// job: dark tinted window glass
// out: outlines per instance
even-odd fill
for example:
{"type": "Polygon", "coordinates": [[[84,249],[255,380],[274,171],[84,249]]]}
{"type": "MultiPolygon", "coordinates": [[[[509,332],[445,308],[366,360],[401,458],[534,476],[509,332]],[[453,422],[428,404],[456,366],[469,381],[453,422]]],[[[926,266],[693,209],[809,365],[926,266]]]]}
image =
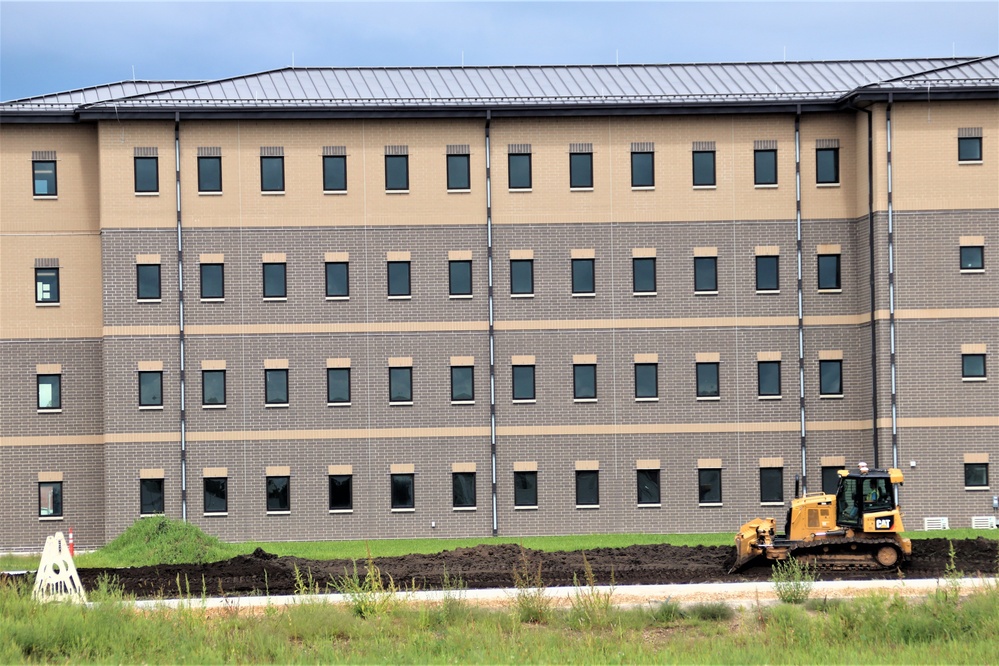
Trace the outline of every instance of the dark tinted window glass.
{"type": "Polygon", "coordinates": [[[57,374],[50,374],[48,375],[37,375],[37,409],[61,409],[61,375],[57,374]]]}
{"type": "Polygon", "coordinates": [[[452,190],[465,190],[470,189],[470,159],[469,155],[447,155],[447,189],[452,190]]]}
{"type": "Polygon", "coordinates": [[[596,371],[596,365],[573,365],[574,387],[574,399],[595,399],[597,396],[596,371]]]}
{"type": "Polygon", "coordinates": [[[221,157],[198,157],[198,188],[199,192],[222,192],[221,166],[221,157]]]}
{"type": "Polygon", "coordinates": [[[722,499],[721,490],[721,469],[702,469],[698,470],[699,488],[699,503],[721,503],[722,499]]]}
{"type": "Polygon", "coordinates": [[[509,174],[509,189],[529,189],[532,187],[531,154],[511,154],[508,156],[509,174]]]}
{"type": "Polygon", "coordinates": [[[657,291],[656,280],[656,258],[633,258],[633,291],[636,293],[653,293],[657,291]]]}
{"type": "Polygon", "coordinates": [[[965,378],[982,378],[986,377],[986,359],[985,354],[962,354],[962,376],[965,378]]]}
{"type": "Polygon", "coordinates": [[[754,162],[755,184],[760,185],[773,184],[777,183],[777,150],[756,150],[754,153],[754,162]]]}
{"type": "Polygon", "coordinates": [[[327,403],[351,403],[350,368],[327,368],[327,403]]]}
{"type": "Polygon", "coordinates": [[[649,152],[633,152],[631,156],[632,158],[632,187],[650,187],[654,186],[654,166],[653,153],[649,152]]]}
{"type": "Polygon", "coordinates": [[[162,381],[162,372],[156,371],[146,371],[138,373],[139,377],[139,406],[163,406],[162,381]]]}
{"type": "Polygon", "coordinates": [[[660,504],[661,500],[660,483],[660,470],[656,469],[644,469],[642,470],[637,470],[637,478],[638,504],[660,504]]]}
{"type": "Polygon", "coordinates": [[[412,385],[412,368],[405,367],[403,368],[389,368],[389,374],[390,384],[389,388],[390,394],[390,402],[413,402],[412,385]]]}
{"type": "Polygon", "coordinates": [[[35,297],[35,303],[58,303],[60,298],[59,293],[59,268],[35,268],[35,275],[36,286],[35,297]]]}
{"type": "Polygon", "coordinates": [[[284,191],[285,187],[284,178],[284,158],[280,156],[260,157],[261,169],[261,190],[265,192],[280,191],[284,191]]]}
{"type": "Polygon", "coordinates": [[[224,264],[200,264],[200,278],[201,298],[206,299],[224,298],[224,264]]]}
{"type": "Polygon", "coordinates": [[[537,472],[514,472],[514,502],[515,506],[537,506],[537,472]]]}
{"type": "Polygon", "coordinates": [[[352,475],[330,475],[329,480],[329,509],[335,511],[352,510],[352,475]]]}
{"type": "Polygon", "coordinates": [[[695,257],[694,261],[695,281],[695,291],[702,292],[714,292],[718,290],[717,281],[717,257],[695,257]]]}
{"type": "Polygon", "coordinates": [[[962,270],[980,270],[984,268],[984,248],[981,246],[964,246],[960,248],[960,265],[962,270]]]}
{"type": "Polygon", "coordinates": [[[62,496],[62,482],[41,482],[38,484],[39,490],[39,517],[55,517],[63,515],[62,496]]]}
{"type": "Polygon", "coordinates": [[[386,190],[409,190],[408,169],[408,155],[386,155],[385,160],[386,190]]]}
{"type": "Polygon", "coordinates": [[[599,472],[594,470],[578,470],[576,473],[576,506],[591,506],[599,504],[599,472]]]}
{"type": "Polygon", "coordinates": [[[658,397],[658,365],[653,363],[646,364],[635,364],[635,398],[653,398],[658,397]]]}
{"type": "Polygon", "coordinates": [[[823,360],[819,362],[820,364],[820,395],[843,395],[842,374],[842,361],[838,360],[823,360]]]}
{"type": "Polygon", "coordinates": [[[533,294],[533,260],[510,260],[511,278],[511,294],[533,294]]]}
{"type": "Polygon", "coordinates": [[[263,296],[266,298],[284,298],[287,296],[286,285],[286,264],[282,263],[265,263],[263,266],[263,296]]]}
{"type": "Polygon", "coordinates": [[[775,256],[756,256],[756,291],[775,291],[779,290],[779,257],[775,256]]]}
{"type": "Polygon", "coordinates": [[[56,164],[54,161],[32,161],[33,191],[33,196],[57,196],[56,164]]]}
{"type": "Polygon", "coordinates": [[[777,396],[781,395],[781,384],[780,361],[760,361],[758,364],[758,396],[777,396]]]}
{"type": "Polygon", "coordinates": [[[203,480],[204,492],[204,513],[223,513],[227,512],[227,478],[206,478],[203,480]]]}
{"type": "Polygon", "coordinates": [[[414,488],[414,475],[410,474],[393,474],[391,477],[391,507],[394,509],[415,507],[414,488]]]}
{"type": "Polygon", "coordinates": [[[836,494],[839,481],[839,477],[838,473],[841,467],[821,467],[822,479],[822,491],[827,494],[836,494]]]}
{"type": "Polygon", "coordinates": [[[693,151],[693,186],[710,186],[715,185],[715,151],[693,151]]]}
{"type": "Polygon", "coordinates": [[[476,507],[475,472],[457,472],[452,474],[453,498],[453,506],[457,508],[476,507]]]}
{"type": "Polygon", "coordinates": [[[592,153],[570,153],[570,187],[575,188],[589,188],[593,186],[592,160],[592,153]]]}
{"type": "Polygon", "coordinates": [[[451,401],[470,401],[474,400],[474,368],[470,366],[466,367],[455,366],[451,368],[451,401]]]}
{"type": "Polygon", "coordinates": [[[523,365],[517,365],[512,368],[513,400],[535,400],[535,366],[523,365]]]}
{"type": "Polygon", "coordinates": [[[161,267],[157,264],[139,264],[137,267],[137,299],[161,299],[161,279],[160,281],[161,267]]]}
{"type": "Polygon", "coordinates": [[[986,487],[989,485],[988,474],[988,463],[967,463],[965,466],[965,487],[986,487]]]}
{"type": "Polygon", "coordinates": [[[840,255],[818,255],[818,289],[841,289],[840,261],[840,255]]]}
{"type": "Polygon", "coordinates": [[[204,370],[202,373],[202,384],[203,398],[202,403],[205,405],[222,405],[226,404],[226,374],[225,370],[204,370]]]}
{"type": "Polygon", "coordinates": [[[398,261],[394,262],[388,262],[388,296],[411,296],[410,273],[410,262],[406,261],[398,261]]]}
{"type": "Polygon", "coordinates": [[[344,191],[347,189],[346,166],[346,156],[323,156],[323,187],[324,191],[344,191]]]}
{"type": "Polygon", "coordinates": [[[577,294],[590,294],[595,292],[594,267],[594,259],[571,259],[572,275],[572,293],[577,294]]]}
{"type": "Polygon", "coordinates": [[[839,182],[839,148],[816,149],[816,182],[820,184],[830,184],[839,182]]]}
{"type": "Polygon", "coordinates": [[[710,362],[708,363],[696,363],[697,397],[719,397],[719,363],[710,362]]]}
{"type": "Polygon", "coordinates": [[[465,260],[449,261],[449,295],[472,295],[472,262],[465,260]]]}
{"type": "Polygon", "coordinates": [[[288,476],[266,477],[266,511],[290,511],[290,480],[288,476]]]}
{"type": "Polygon", "coordinates": [[[145,515],[150,514],[160,514],[164,513],[164,479],[140,479],[140,513],[145,515]]]}
{"type": "Polygon", "coordinates": [[[288,369],[269,369],[265,371],[265,404],[289,404],[288,377],[288,369]]]}
{"type": "Polygon", "coordinates": [[[326,262],[325,267],[326,291],[326,297],[349,297],[349,264],[346,262],[326,262]]]}
{"type": "Polygon", "coordinates": [[[982,137],[967,137],[958,139],[959,155],[959,161],[982,161],[982,137]]]}
{"type": "Polygon", "coordinates": [[[783,502],[784,498],[783,487],[783,468],[760,468],[760,502],[783,502]]]}
{"type": "Polygon", "coordinates": [[[158,157],[134,157],[134,180],[135,192],[140,193],[145,193],[158,192],[158,157]]]}

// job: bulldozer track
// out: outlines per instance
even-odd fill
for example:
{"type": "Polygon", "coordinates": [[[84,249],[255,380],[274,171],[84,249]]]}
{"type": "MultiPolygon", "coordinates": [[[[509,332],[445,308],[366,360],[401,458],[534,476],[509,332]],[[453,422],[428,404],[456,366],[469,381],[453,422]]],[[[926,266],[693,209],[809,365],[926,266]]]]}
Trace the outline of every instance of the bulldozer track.
{"type": "Polygon", "coordinates": [[[870,571],[889,570],[901,565],[907,560],[906,556],[900,551],[898,541],[888,538],[873,539],[839,538],[827,538],[819,541],[801,543],[789,548],[789,554],[796,559],[807,562],[821,571],[852,571],[865,570],[870,571]],[[875,559],[874,554],[881,546],[889,546],[899,551],[898,562],[889,566],[884,566],[875,559]]]}

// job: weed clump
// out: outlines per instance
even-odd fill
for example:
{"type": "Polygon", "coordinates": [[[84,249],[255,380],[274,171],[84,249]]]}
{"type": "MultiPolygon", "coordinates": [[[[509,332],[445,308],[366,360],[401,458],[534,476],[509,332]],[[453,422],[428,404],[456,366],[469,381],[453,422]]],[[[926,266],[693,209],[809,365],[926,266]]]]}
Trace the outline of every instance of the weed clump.
{"type": "Polygon", "coordinates": [[[678,603],[669,598],[665,600],[653,611],[652,616],[657,623],[667,624],[677,622],[685,618],[686,614],[678,603]]]}
{"type": "Polygon", "coordinates": [[[535,569],[532,565],[524,548],[520,548],[520,561],[513,567],[513,580],[516,591],[515,604],[517,615],[521,622],[530,623],[545,623],[551,615],[552,607],[552,599],[546,595],[546,588],[542,579],[542,566],[540,560],[535,569]]]}
{"type": "Polygon", "coordinates": [[[345,570],[345,575],[331,583],[334,589],[345,596],[349,607],[354,615],[363,619],[373,618],[391,611],[399,605],[398,589],[391,576],[388,576],[388,584],[384,583],[381,573],[369,551],[366,567],[366,572],[363,578],[359,575],[356,559],[353,563],[352,573],[345,570]]]}
{"type": "Polygon", "coordinates": [[[614,592],[614,576],[612,570],[610,586],[606,591],[598,589],[595,576],[584,552],[583,556],[584,584],[580,583],[576,574],[572,575],[575,594],[571,601],[570,617],[573,623],[583,627],[606,626],[609,622],[613,606],[612,599],[614,592]]]}
{"type": "Polygon", "coordinates": [[[466,597],[467,585],[460,575],[450,575],[445,566],[441,581],[441,598],[439,602],[429,607],[421,609],[421,626],[428,628],[434,628],[451,626],[465,621],[469,618],[471,610],[466,597]]]}
{"type": "Polygon", "coordinates": [[[781,602],[791,604],[803,604],[809,598],[815,578],[815,572],[808,564],[792,557],[786,560],[776,562],[773,566],[771,578],[777,597],[781,602]]]}
{"type": "Polygon", "coordinates": [[[136,521],[115,539],[94,553],[81,556],[81,560],[85,559],[87,567],[134,567],[167,564],[207,563],[226,559],[232,555],[231,548],[215,537],[207,534],[193,524],[162,517],[154,517],[136,521]]]}
{"type": "Polygon", "coordinates": [[[686,612],[687,617],[704,621],[728,621],[734,618],[735,612],[732,607],[723,602],[712,602],[708,603],[701,603],[695,604],[689,607],[686,612]]]}

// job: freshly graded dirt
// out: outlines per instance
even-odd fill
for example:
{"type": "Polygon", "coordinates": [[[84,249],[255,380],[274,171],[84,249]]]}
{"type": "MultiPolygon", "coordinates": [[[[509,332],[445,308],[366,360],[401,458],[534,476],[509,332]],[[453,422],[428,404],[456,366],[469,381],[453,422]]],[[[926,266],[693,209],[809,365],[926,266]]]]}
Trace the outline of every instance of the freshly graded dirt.
{"type": "MultiPolygon", "coordinates": [[[[325,583],[353,572],[354,562],[347,560],[319,561],[277,556],[258,549],[253,554],[201,565],[170,565],[117,569],[78,569],[85,589],[93,589],[101,574],[116,576],[126,592],[140,598],[164,596],[286,595],[296,593],[296,566],[303,581],[311,575],[321,592],[337,591],[325,583]]],[[[572,586],[574,574],[584,583],[583,551],[565,552],[541,552],[504,544],[461,548],[437,554],[379,558],[374,559],[386,583],[390,575],[399,588],[440,589],[443,574],[460,577],[469,589],[513,587],[515,567],[524,572],[524,557],[528,563],[527,570],[536,575],[540,561],[542,582],[547,587],[572,586]]],[[[770,579],[770,566],[764,562],[734,575],[726,573],[735,559],[734,547],[687,547],[664,545],[637,545],[624,548],[599,548],[584,552],[598,585],[660,584],[763,581],[770,579]]],[[[956,568],[966,575],[996,575],[998,542],[992,539],[953,540],[956,568]]],[[[951,541],[946,539],[913,540],[913,561],[902,571],[907,578],[941,578],[946,572],[951,541]]],[[[898,578],[897,570],[881,572],[830,572],[819,576],[826,580],[861,580],[898,578]]],[[[358,575],[365,576],[366,561],[357,561],[358,575]]]]}

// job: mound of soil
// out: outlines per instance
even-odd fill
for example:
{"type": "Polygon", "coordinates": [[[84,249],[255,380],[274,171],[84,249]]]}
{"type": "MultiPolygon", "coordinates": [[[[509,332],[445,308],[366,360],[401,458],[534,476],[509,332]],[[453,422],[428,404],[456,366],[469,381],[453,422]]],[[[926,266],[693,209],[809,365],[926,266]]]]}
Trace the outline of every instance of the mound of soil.
{"type": "MultiPolygon", "coordinates": [[[[78,569],[85,589],[93,589],[101,575],[117,576],[125,591],[138,597],[211,596],[260,594],[283,595],[296,593],[296,568],[299,579],[316,581],[321,592],[327,591],[327,583],[354,572],[353,560],[319,561],[277,556],[258,549],[254,553],[219,562],[197,565],[166,565],[118,569],[78,569]]],[[[376,558],[375,563],[387,584],[389,575],[399,588],[440,589],[445,570],[451,578],[459,576],[469,589],[513,587],[515,569],[533,577],[539,569],[546,587],[571,586],[575,575],[581,583],[585,581],[584,552],[541,552],[507,544],[454,549],[437,554],[376,558]]],[[[618,585],[761,581],[770,579],[770,566],[765,562],[733,575],[726,573],[735,559],[734,547],[692,547],[661,545],[637,545],[624,548],[601,548],[585,551],[585,556],[597,583],[618,585]]],[[[971,540],[930,539],[913,541],[913,559],[904,574],[909,578],[936,578],[945,575],[953,542],[956,568],[967,575],[996,573],[998,541],[979,538],[971,540]]],[[[859,580],[896,578],[899,574],[893,570],[882,572],[827,572],[821,579],[859,580]]],[[[356,562],[359,577],[366,575],[366,561],[356,562]]]]}

